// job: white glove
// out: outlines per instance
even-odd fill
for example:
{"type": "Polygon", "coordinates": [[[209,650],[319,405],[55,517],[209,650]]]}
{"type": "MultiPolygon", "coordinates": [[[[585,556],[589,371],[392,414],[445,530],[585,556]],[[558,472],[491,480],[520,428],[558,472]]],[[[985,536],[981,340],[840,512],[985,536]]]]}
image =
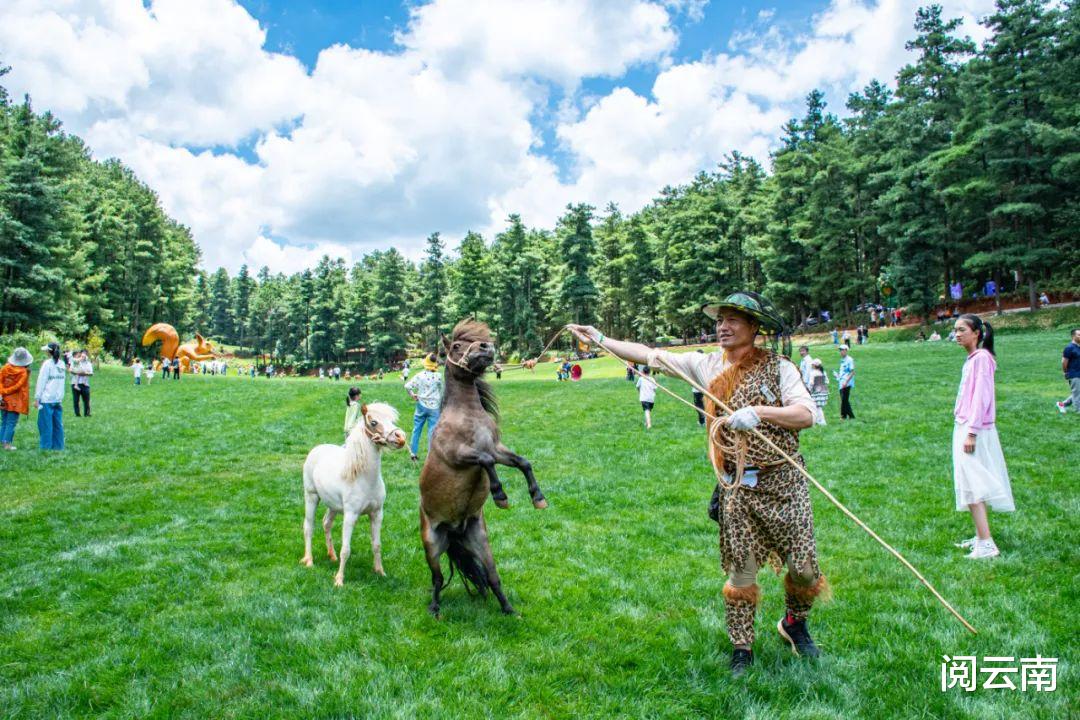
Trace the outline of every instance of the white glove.
{"type": "Polygon", "coordinates": [[[728,418],[727,422],[730,427],[735,430],[745,431],[755,428],[760,422],[760,418],[753,407],[749,406],[740,409],[731,414],[728,418]]]}

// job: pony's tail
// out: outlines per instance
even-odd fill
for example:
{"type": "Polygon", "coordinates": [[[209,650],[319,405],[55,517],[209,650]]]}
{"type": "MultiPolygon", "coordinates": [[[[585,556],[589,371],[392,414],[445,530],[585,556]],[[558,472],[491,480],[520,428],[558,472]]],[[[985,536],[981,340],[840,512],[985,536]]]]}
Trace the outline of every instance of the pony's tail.
{"type": "Polygon", "coordinates": [[[471,594],[470,585],[478,591],[481,597],[485,597],[490,584],[487,571],[481,558],[472,551],[467,545],[465,531],[451,530],[448,534],[448,541],[447,553],[450,564],[450,578],[446,581],[447,586],[452,579],[455,569],[460,573],[466,591],[471,594]]]}

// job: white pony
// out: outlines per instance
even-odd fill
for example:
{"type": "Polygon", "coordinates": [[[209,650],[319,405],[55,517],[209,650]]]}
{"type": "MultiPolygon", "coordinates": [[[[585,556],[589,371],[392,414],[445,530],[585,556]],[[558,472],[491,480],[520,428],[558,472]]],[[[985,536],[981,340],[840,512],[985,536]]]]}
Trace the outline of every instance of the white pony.
{"type": "Polygon", "coordinates": [[[321,500],[329,507],[322,522],[330,560],[339,560],[334,550],[331,532],[336,515],[343,512],[344,518],[339,568],[335,578],[335,586],[343,586],[345,567],[349,557],[352,530],[360,514],[366,514],[370,516],[371,538],[375,573],[385,575],[382,565],[380,532],[386,490],[381,474],[381,452],[385,447],[403,448],[407,442],[404,432],[394,424],[398,418],[398,411],[384,402],[361,406],[362,418],[349,435],[344,446],[327,444],[318,445],[309,452],[303,468],[305,515],[303,527],[305,552],[299,563],[309,567],[313,565],[312,538],[316,508],[321,500]]]}

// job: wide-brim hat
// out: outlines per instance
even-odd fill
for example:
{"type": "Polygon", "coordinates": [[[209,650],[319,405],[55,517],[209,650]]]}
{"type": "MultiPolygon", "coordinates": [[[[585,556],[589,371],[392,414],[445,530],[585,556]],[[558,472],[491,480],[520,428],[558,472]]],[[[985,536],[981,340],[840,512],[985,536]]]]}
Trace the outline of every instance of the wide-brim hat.
{"type": "Polygon", "coordinates": [[[8,363],[14,366],[21,367],[26,367],[32,364],[33,360],[33,357],[25,347],[17,347],[8,359],[8,363]]]}
{"type": "Polygon", "coordinates": [[[770,334],[781,334],[787,332],[787,326],[779,312],[771,302],[759,294],[747,291],[740,291],[729,295],[721,301],[707,304],[702,306],[702,312],[715,321],[723,310],[733,310],[744,314],[750,317],[758,323],[762,330],[770,334]]]}

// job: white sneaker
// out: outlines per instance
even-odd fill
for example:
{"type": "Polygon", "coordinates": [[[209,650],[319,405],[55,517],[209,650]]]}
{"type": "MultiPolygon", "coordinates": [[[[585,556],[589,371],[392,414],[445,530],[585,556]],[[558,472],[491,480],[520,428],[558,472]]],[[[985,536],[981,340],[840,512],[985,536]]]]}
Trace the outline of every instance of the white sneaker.
{"type": "Polygon", "coordinates": [[[978,540],[978,536],[973,536],[972,538],[966,539],[958,543],[954,543],[955,547],[963,549],[968,549],[973,548],[978,540]]]}
{"type": "Polygon", "coordinates": [[[1059,401],[1055,403],[1059,412],[1059,413],[1063,414],[1067,413],[1067,407],[1063,402],[1059,401]]]}
{"type": "Polygon", "coordinates": [[[977,559],[992,558],[1001,554],[992,539],[990,540],[979,540],[975,545],[971,553],[966,556],[969,559],[977,559]]]}

